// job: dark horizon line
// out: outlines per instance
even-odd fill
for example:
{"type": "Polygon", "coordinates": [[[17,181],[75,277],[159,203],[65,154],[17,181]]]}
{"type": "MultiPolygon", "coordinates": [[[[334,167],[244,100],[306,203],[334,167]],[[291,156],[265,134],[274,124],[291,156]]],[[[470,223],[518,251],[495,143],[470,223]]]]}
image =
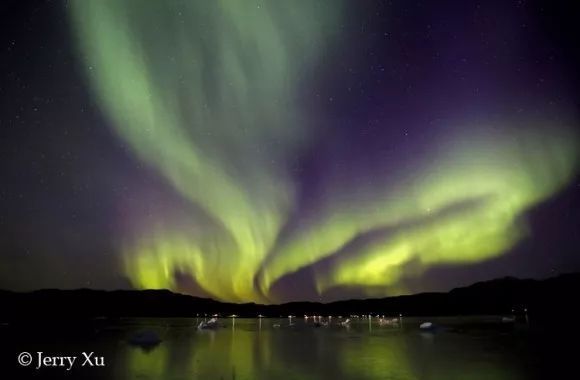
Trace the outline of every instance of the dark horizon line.
{"type": "Polygon", "coordinates": [[[133,292],[137,293],[144,292],[156,292],[161,293],[165,292],[171,294],[190,298],[200,300],[210,301],[222,304],[239,305],[274,306],[282,306],[294,304],[308,304],[329,305],[337,303],[348,302],[383,300],[425,295],[444,294],[448,294],[461,289],[471,288],[480,284],[485,284],[504,281],[537,282],[541,282],[569,276],[580,276],[580,271],[571,271],[543,278],[521,278],[513,276],[507,276],[494,278],[487,280],[478,281],[471,284],[455,287],[447,291],[427,291],[423,292],[381,297],[355,298],[330,301],[313,301],[309,300],[299,301],[291,301],[279,303],[271,303],[267,304],[252,302],[235,302],[225,301],[208,297],[202,297],[180,292],[165,288],[129,289],[102,289],[82,287],[80,288],[42,288],[33,290],[23,291],[4,289],[0,289],[0,292],[19,294],[29,294],[58,291],[59,292],[80,292],[84,291],[109,293],[120,292],[133,292]]]}

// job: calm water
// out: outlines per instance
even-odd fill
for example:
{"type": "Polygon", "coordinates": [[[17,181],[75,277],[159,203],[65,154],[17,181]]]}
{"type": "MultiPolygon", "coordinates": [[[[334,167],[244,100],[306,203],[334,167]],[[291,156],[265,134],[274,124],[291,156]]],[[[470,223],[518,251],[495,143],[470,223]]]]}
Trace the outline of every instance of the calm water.
{"type": "Polygon", "coordinates": [[[26,378],[39,375],[54,378],[113,379],[330,379],[334,380],[347,379],[515,379],[548,378],[555,366],[561,369],[554,346],[524,324],[511,328],[493,322],[499,317],[464,319],[405,319],[403,328],[380,327],[374,322],[370,327],[367,320],[354,321],[350,328],[338,326],[316,328],[299,317],[293,327],[288,326],[288,319],[249,319],[221,319],[222,327],[215,331],[197,331],[197,319],[129,319],[98,324],[67,334],[59,327],[48,325],[42,327],[43,331],[31,332],[22,340],[11,326],[3,326],[4,360],[11,356],[14,365],[18,353],[25,350],[35,355],[39,350],[45,355],[80,355],[84,351],[104,358],[105,367],[81,367],[78,362],[69,372],[61,367],[39,368],[13,366],[13,378],[26,378]],[[156,331],[163,339],[160,344],[150,349],[133,346],[127,342],[133,334],[144,329],[156,331]],[[420,332],[418,323],[425,320],[437,321],[441,328],[434,332],[420,332]]]}

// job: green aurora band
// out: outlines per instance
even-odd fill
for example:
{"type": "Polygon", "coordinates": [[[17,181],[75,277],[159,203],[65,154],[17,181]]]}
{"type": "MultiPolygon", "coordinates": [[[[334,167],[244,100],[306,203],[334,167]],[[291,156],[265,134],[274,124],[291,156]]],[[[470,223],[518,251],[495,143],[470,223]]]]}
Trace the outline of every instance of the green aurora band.
{"type": "Polygon", "coordinates": [[[480,262],[503,254],[526,235],[524,212],[563,188],[577,172],[577,136],[567,128],[512,128],[470,127],[434,142],[428,160],[396,178],[397,187],[352,185],[330,190],[324,201],[309,220],[281,240],[280,234],[295,209],[297,187],[287,167],[322,133],[299,106],[299,89],[331,50],[337,48],[337,36],[331,33],[343,13],[338,1],[206,1],[162,2],[78,0],[71,3],[71,19],[95,94],[119,136],[128,143],[138,158],[157,170],[181,196],[198,209],[185,224],[162,221],[121,246],[127,276],[140,288],[176,288],[175,272],[190,274],[204,291],[221,300],[275,302],[271,288],[280,278],[306,267],[313,267],[319,293],[337,286],[357,286],[376,294],[404,292],[400,280],[436,265],[480,262]]]}

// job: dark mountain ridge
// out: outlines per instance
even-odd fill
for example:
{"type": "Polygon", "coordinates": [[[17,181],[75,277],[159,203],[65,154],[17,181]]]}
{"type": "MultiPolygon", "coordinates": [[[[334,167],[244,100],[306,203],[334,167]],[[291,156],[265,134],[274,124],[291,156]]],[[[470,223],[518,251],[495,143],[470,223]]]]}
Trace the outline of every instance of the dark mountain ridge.
{"type": "Polygon", "coordinates": [[[228,303],[176,293],[166,290],[123,290],[111,291],[84,289],[72,290],[47,289],[24,293],[0,290],[0,320],[47,318],[69,318],[76,319],[100,317],[186,317],[215,314],[226,315],[235,314],[241,317],[255,317],[260,314],[267,317],[310,314],[331,315],[374,314],[415,316],[497,314],[521,313],[525,310],[536,317],[548,317],[556,311],[558,315],[577,316],[580,308],[575,300],[580,289],[580,273],[570,273],[543,280],[504,278],[476,283],[466,287],[456,288],[446,293],[425,293],[383,298],[348,300],[327,303],[305,302],[294,302],[276,305],[263,305],[252,303],[228,303]]]}

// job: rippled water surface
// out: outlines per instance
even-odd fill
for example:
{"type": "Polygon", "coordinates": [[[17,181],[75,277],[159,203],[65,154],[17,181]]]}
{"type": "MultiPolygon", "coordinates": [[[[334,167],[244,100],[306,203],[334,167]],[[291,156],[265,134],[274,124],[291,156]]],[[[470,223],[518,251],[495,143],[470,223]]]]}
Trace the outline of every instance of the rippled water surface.
{"type": "MultiPolygon", "coordinates": [[[[45,355],[78,355],[82,352],[92,352],[104,358],[105,367],[81,367],[78,361],[70,371],[60,367],[33,368],[35,363],[25,368],[17,366],[14,374],[19,378],[41,375],[57,378],[110,379],[347,379],[512,379],[549,378],[548,374],[557,364],[558,355],[550,355],[554,347],[524,323],[515,326],[498,323],[498,317],[428,319],[435,321],[439,328],[431,332],[423,332],[417,326],[426,319],[405,319],[402,327],[379,327],[376,321],[356,320],[347,328],[339,325],[335,318],[329,327],[314,327],[312,320],[297,318],[291,327],[288,319],[222,319],[218,330],[197,330],[200,318],[182,319],[130,319],[96,322],[73,333],[59,335],[58,328],[47,332],[29,333],[26,339],[19,340],[13,329],[9,339],[13,344],[5,355],[10,356],[24,350],[45,355]],[[161,342],[151,347],[134,346],[129,341],[140,331],[153,331],[161,338],[161,342]]],[[[49,324],[44,330],[52,329],[49,324]]]]}

